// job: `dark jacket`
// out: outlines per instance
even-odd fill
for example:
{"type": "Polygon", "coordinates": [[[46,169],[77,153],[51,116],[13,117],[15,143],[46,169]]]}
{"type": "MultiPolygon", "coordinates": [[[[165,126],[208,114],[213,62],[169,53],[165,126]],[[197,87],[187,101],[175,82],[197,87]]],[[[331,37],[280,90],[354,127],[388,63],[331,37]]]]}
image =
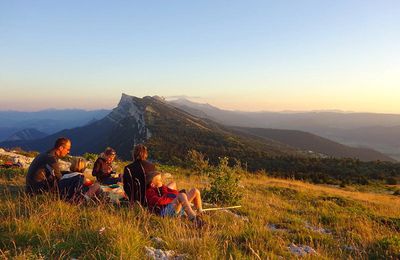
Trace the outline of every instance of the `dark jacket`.
{"type": "Polygon", "coordinates": [[[92,173],[92,175],[96,177],[99,182],[102,182],[104,178],[110,177],[110,176],[112,173],[113,172],[111,164],[107,162],[104,158],[99,157],[95,162],[94,165],[92,173]]]}
{"type": "Polygon", "coordinates": [[[146,161],[137,160],[132,163],[128,165],[124,168],[123,180],[123,184],[124,190],[130,202],[132,203],[137,201],[143,206],[147,205],[145,193],[146,189],[146,175],[151,172],[156,170],[155,165],[145,160],[146,161]]]}
{"type": "Polygon", "coordinates": [[[29,193],[40,193],[44,191],[48,191],[52,190],[57,187],[56,182],[60,179],[62,175],[60,171],[58,160],[59,159],[55,154],[54,150],[50,150],[50,151],[40,154],[33,160],[28,170],[26,178],[26,191],[29,193]]]}

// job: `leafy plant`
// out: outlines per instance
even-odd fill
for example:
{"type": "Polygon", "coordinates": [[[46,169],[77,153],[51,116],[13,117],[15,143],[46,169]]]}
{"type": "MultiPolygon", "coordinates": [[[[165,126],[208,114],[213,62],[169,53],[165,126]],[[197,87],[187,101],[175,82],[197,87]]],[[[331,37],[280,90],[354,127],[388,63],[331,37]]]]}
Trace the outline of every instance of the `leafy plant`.
{"type": "Polygon", "coordinates": [[[371,251],[370,258],[377,259],[389,259],[385,257],[389,255],[390,255],[394,257],[393,259],[398,259],[399,256],[400,258],[400,237],[398,236],[393,236],[391,237],[386,237],[378,241],[372,246],[371,251]]]}
{"type": "Polygon", "coordinates": [[[85,153],[83,154],[83,158],[84,158],[88,161],[95,162],[98,156],[99,155],[92,153],[85,153]]]}
{"type": "Polygon", "coordinates": [[[240,173],[242,169],[240,164],[237,160],[235,167],[229,167],[229,159],[226,157],[221,158],[219,163],[215,170],[211,172],[209,176],[210,180],[210,185],[209,189],[202,190],[202,193],[204,200],[214,203],[224,205],[237,204],[241,199],[243,195],[242,189],[240,185],[240,173]]]}
{"type": "Polygon", "coordinates": [[[0,177],[4,178],[5,176],[5,179],[10,180],[16,178],[20,176],[24,176],[25,174],[25,170],[20,168],[8,168],[6,169],[0,168],[0,177]]]}
{"type": "Polygon", "coordinates": [[[193,149],[192,149],[188,151],[187,156],[187,160],[189,168],[190,168],[197,172],[202,174],[206,173],[209,168],[209,163],[208,159],[206,159],[205,155],[202,153],[193,149]]]}

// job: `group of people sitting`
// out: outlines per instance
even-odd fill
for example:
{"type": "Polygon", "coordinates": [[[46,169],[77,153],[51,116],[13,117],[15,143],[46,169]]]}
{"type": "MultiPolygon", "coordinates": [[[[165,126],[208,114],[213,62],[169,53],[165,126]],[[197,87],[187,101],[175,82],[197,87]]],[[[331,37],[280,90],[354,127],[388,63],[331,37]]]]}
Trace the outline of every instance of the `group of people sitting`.
{"type": "Polygon", "coordinates": [[[64,172],[60,170],[59,160],[69,154],[71,147],[71,141],[63,137],[57,139],[53,148],[46,152],[39,154],[32,162],[28,170],[26,178],[26,192],[32,195],[50,192],[58,192],[62,199],[75,202],[85,199],[96,198],[102,195],[101,185],[115,185],[121,182],[127,198],[131,204],[139,204],[147,208],[152,212],[162,216],[181,216],[185,214],[192,220],[201,225],[203,222],[199,216],[202,214],[202,203],[200,191],[194,188],[187,192],[185,189],[178,191],[176,183],[172,182],[166,185],[162,181],[161,172],[156,169],[155,165],[147,160],[148,156],[148,150],[142,143],[135,146],[132,152],[133,162],[124,167],[124,173],[117,175],[113,169],[112,164],[116,156],[116,151],[111,148],[107,148],[97,159],[94,164],[92,174],[98,180],[94,183],[84,176],[87,164],[86,159],[79,157],[72,157],[70,171],[64,172]]]}

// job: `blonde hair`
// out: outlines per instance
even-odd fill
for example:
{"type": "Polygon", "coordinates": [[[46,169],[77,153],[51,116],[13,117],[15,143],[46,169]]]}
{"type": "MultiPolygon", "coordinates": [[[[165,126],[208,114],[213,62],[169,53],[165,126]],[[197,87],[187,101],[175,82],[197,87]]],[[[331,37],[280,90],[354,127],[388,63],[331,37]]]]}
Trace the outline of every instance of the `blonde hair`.
{"type": "Polygon", "coordinates": [[[78,157],[73,157],[71,163],[70,170],[73,172],[79,172],[83,173],[85,171],[86,167],[86,160],[84,158],[78,157]]]}
{"type": "Polygon", "coordinates": [[[147,152],[147,148],[146,146],[142,144],[139,144],[135,146],[132,154],[133,155],[133,159],[134,161],[139,160],[145,160],[146,158],[147,152]]]}
{"type": "Polygon", "coordinates": [[[149,172],[146,176],[146,178],[145,183],[147,188],[151,183],[153,183],[153,181],[154,177],[155,177],[162,174],[161,172],[157,171],[153,171],[149,172]]]}

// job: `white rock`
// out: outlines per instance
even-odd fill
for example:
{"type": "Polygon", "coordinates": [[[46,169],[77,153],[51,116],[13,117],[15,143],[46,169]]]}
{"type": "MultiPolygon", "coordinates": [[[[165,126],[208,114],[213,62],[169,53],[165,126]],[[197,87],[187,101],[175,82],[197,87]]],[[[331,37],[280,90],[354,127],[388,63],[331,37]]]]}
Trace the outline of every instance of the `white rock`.
{"type": "Polygon", "coordinates": [[[309,246],[305,246],[304,248],[303,246],[303,249],[306,253],[311,254],[316,254],[317,253],[314,249],[309,246]]]}
{"type": "Polygon", "coordinates": [[[308,246],[298,246],[293,243],[291,244],[290,244],[288,248],[293,255],[304,257],[302,256],[317,254],[317,252],[312,248],[308,246]]]}
{"type": "Polygon", "coordinates": [[[184,254],[179,254],[181,255],[176,254],[176,252],[172,250],[166,250],[164,251],[160,249],[156,249],[152,247],[148,247],[146,246],[145,248],[147,257],[148,257],[155,260],[179,260],[188,258],[188,255],[184,254]]]}
{"type": "Polygon", "coordinates": [[[0,155],[2,155],[6,156],[11,157],[14,163],[21,163],[23,168],[28,168],[30,164],[33,160],[33,158],[28,157],[18,154],[16,151],[12,152],[8,152],[3,149],[0,149],[0,155]]]}
{"type": "Polygon", "coordinates": [[[347,245],[343,247],[344,250],[349,251],[355,251],[356,250],[353,246],[349,246],[347,245]]]}
{"type": "Polygon", "coordinates": [[[313,226],[308,223],[307,224],[306,222],[305,227],[308,229],[318,233],[325,234],[332,234],[332,231],[331,231],[327,229],[313,226]]]}
{"type": "Polygon", "coordinates": [[[272,231],[275,232],[279,232],[279,231],[283,232],[287,232],[289,230],[284,228],[279,228],[274,224],[267,224],[267,228],[272,231]]]}
{"type": "Polygon", "coordinates": [[[243,220],[241,221],[249,222],[249,218],[248,217],[239,215],[232,212],[226,209],[225,209],[221,211],[228,213],[236,218],[243,220]]]}

